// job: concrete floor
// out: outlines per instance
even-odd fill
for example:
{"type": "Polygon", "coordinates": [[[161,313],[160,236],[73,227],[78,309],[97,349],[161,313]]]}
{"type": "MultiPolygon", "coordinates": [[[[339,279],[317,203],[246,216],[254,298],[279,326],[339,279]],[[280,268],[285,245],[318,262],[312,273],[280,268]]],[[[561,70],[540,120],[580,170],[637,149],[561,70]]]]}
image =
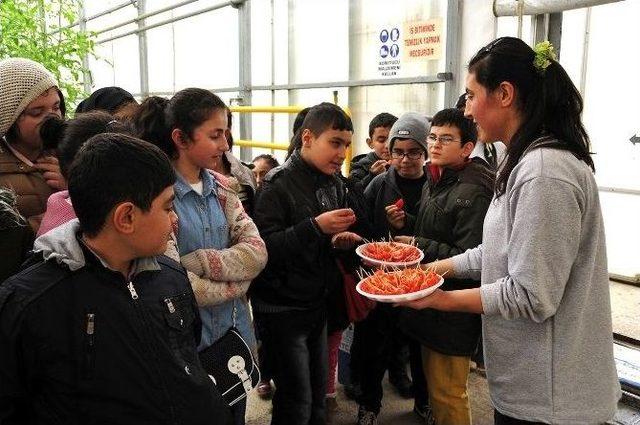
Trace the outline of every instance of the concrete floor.
{"type": "MultiPolygon", "coordinates": [[[[611,292],[613,327],[614,332],[640,340],[640,287],[615,282],[611,282],[611,292]]],[[[378,420],[379,424],[408,425],[417,425],[422,423],[412,412],[414,402],[402,398],[394,391],[385,378],[383,406],[378,420]]],[[[484,377],[472,371],[469,382],[469,394],[472,407],[472,417],[474,425],[493,425],[493,409],[489,399],[487,383],[484,377]]],[[[270,423],[271,402],[259,399],[253,391],[249,398],[247,413],[247,425],[266,425],[270,423]]],[[[339,408],[336,425],[355,424],[357,412],[357,404],[345,397],[342,387],[338,384],[338,398],[339,408]]],[[[640,412],[621,405],[618,414],[612,423],[630,425],[640,425],[640,412]]]]}
{"type": "MultiPolygon", "coordinates": [[[[381,425],[387,424],[400,425],[418,425],[423,424],[413,412],[413,401],[401,398],[385,378],[383,386],[384,392],[383,405],[377,422],[381,425]]],[[[488,390],[485,378],[474,372],[470,374],[469,386],[473,425],[493,425],[493,411],[488,395],[488,390]]],[[[247,425],[268,425],[270,421],[271,402],[260,399],[252,393],[249,400],[247,412],[247,425]]],[[[335,425],[352,425],[356,423],[357,409],[357,404],[344,396],[342,386],[338,385],[338,396],[339,410],[335,425]]]]}

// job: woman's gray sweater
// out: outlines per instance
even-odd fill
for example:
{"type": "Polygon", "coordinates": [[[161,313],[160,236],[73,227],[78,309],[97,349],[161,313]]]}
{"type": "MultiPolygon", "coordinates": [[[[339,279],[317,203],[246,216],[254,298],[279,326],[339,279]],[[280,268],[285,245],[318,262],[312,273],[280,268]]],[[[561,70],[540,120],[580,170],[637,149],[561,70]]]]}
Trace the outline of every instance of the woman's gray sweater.
{"type": "Polygon", "coordinates": [[[522,158],[509,177],[505,193],[492,201],[484,221],[482,246],[453,257],[455,276],[481,279],[482,315],[485,359],[490,392],[495,408],[503,414],[520,419],[558,424],[602,423],[614,416],[620,391],[613,355],[612,323],[604,230],[596,182],[589,167],[568,151],[546,147],[531,149],[522,158]]]}

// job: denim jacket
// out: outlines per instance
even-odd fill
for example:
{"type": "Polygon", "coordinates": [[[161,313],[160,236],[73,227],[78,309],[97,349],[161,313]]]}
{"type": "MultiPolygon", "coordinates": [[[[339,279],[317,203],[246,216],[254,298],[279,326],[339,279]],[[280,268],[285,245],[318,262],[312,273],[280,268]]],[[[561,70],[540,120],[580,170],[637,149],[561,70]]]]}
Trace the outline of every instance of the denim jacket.
{"type": "Polygon", "coordinates": [[[205,348],[224,335],[229,328],[235,326],[250,345],[256,345],[249,313],[248,304],[244,295],[249,281],[253,278],[251,270],[258,268],[257,275],[266,262],[266,251],[260,238],[247,237],[253,224],[243,211],[236,194],[219,182],[223,177],[204,170],[200,174],[204,189],[201,196],[179,175],[174,187],[176,196],[174,206],[178,218],[178,230],[176,234],[177,249],[182,263],[186,268],[199,305],[203,326],[202,338],[199,349],[205,348]],[[226,260],[232,255],[235,257],[237,264],[226,260]],[[244,225],[239,229],[238,222],[244,225]]]}

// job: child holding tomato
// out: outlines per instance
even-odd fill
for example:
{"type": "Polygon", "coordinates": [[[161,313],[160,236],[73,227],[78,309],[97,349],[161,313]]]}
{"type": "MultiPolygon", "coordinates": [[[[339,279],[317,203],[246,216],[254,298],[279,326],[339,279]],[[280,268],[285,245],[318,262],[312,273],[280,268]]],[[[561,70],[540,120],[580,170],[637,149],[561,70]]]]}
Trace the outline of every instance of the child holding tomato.
{"type": "MultiPolygon", "coordinates": [[[[429,135],[427,139],[430,161],[428,166],[427,183],[424,187],[419,210],[416,216],[401,211],[394,205],[387,207],[390,224],[401,231],[412,234],[416,244],[425,254],[425,261],[429,262],[463,252],[478,245],[482,239],[483,220],[493,194],[493,174],[485,167],[470,160],[469,156],[474,149],[477,133],[474,123],[465,117],[462,111],[455,109],[446,109],[437,113],[433,118],[429,135]]],[[[471,424],[470,410],[467,389],[470,359],[478,344],[480,333],[480,316],[476,314],[444,312],[428,309],[422,311],[406,310],[402,312],[400,321],[402,329],[421,343],[423,365],[429,391],[430,402],[437,424],[471,424]]],[[[479,281],[448,278],[441,289],[446,290],[479,287],[479,281]]],[[[405,236],[395,238],[406,243],[410,238],[405,236]]]]}

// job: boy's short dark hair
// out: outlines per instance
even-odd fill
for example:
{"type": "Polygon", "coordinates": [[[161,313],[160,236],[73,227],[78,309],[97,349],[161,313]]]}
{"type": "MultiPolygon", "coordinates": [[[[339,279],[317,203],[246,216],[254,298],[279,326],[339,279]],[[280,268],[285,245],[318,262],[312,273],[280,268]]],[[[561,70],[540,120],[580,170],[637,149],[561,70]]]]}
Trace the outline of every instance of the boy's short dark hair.
{"type": "Polygon", "coordinates": [[[440,111],[434,115],[430,126],[442,126],[447,125],[456,127],[459,129],[463,143],[470,142],[476,143],[478,135],[475,123],[471,120],[465,117],[463,111],[455,108],[449,108],[440,111]]]}
{"type": "Polygon", "coordinates": [[[260,160],[264,160],[268,163],[271,168],[279,167],[279,163],[277,159],[270,154],[263,154],[256,156],[252,161],[252,163],[257,161],[260,160]]]}
{"type": "Polygon", "coordinates": [[[69,169],[77,153],[83,144],[92,137],[98,134],[107,132],[132,135],[132,130],[127,125],[115,119],[109,113],[98,110],[79,114],[73,119],[66,121],[63,135],[57,148],[57,154],[62,175],[67,179],[69,169]]]}
{"type": "Polygon", "coordinates": [[[397,119],[399,118],[389,113],[384,112],[377,115],[373,118],[369,124],[369,138],[372,138],[375,130],[377,127],[391,128],[397,119]]]}
{"type": "Polygon", "coordinates": [[[153,200],[168,187],[176,182],[176,174],[166,154],[154,145],[128,135],[112,133],[104,133],[92,137],[81,147],[69,169],[69,193],[83,232],[91,237],[97,235],[103,227],[111,210],[120,203],[129,201],[144,211],[149,211],[153,200]]]}
{"type": "Polygon", "coordinates": [[[324,132],[329,129],[344,131],[349,131],[353,132],[353,125],[351,119],[341,108],[334,104],[326,102],[324,102],[312,107],[307,114],[300,129],[300,133],[307,128],[317,137],[324,132]]]}

